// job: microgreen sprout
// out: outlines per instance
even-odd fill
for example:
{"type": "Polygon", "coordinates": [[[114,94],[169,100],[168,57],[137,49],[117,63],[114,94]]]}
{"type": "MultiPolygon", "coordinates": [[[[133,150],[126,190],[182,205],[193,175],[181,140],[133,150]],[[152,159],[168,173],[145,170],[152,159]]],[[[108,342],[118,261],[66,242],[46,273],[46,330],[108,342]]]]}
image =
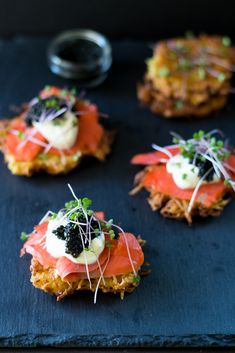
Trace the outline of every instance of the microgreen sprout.
{"type": "MultiPolygon", "coordinates": [[[[213,181],[214,173],[219,179],[223,178],[225,185],[232,187],[235,192],[235,183],[230,177],[231,168],[227,162],[231,155],[231,152],[226,141],[223,133],[219,130],[215,129],[207,133],[203,130],[200,130],[194,133],[192,138],[186,140],[179,135],[173,132],[171,133],[173,137],[173,146],[169,146],[165,149],[157,145],[153,145],[154,149],[161,151],[166,151],[165,153],[170,158],[169,152],[171,147],[178,147],[181,155],[189,160],[189,162],[194,166],[190,169],[194,172],[197,165],[199,169],[199,175],[201,178],[196,186],[191,200],[190,201],[188,211],[190,214],[197,192],[204,180],[213,181]]],[[[183,173],[181,178],[185,180],[189,176],[185,173],[183,173]]]]}
{"type": "Polygon", "coordinates": [[[50,217],[51,220],[53,220],[57,218],[57,213],[53,212],[52,213],[50,217]]]}
{"type": "Polygon", "coordinates": [[[218,78],[217,76],[219,82],[224,82],[226,79],[226,75],[225,74],[221,72],[221,73],[218,74],[218,78]]]}
{"type": "Polygon", "coordinates": [[[199,67],[197,72],[198,74],[198,76],[200,80],[204,80],[206,76],[206,71],[203,67],[199,67]]]}
{"type": "Polygon", "coordinates": [[[177,100],[175,103],[175,105],[176,109],[180,110],[181,109],[184,107],[184,102],[180,100],[177,100]]]}
{"type": "Polygon", "coordinates": [[[22,231],[21,233],[21,237],[19,238],[23,241],[26,241],[28,238],[28,236],[26,232],[22,231]]]}
{"type": "Polygon", "coordinates": [[[19,138],[23,140],[25,137],[25,135],[23,131],[19,130],[18,129],[17,135],[19,138]]]}
{"type": "Polygon", "coordinates": [[[231,44],[231,39],[227,36],[226,36],[222,38],[222,44],[227,47],[229,47],[231,44]]]}
{"type": "Polygon", "coordinates": [[[134,284],[135,283],[139,283],[140,281],[140,276],[135,276],[133,279],[134,284]]]}
{"type": "Polygon", "coordinates": [[[185,58],[181,57],[183,58],[179,58],[179,68],[183,70],[188,70],[192,68],[192,65],[189,59],[185,58]]]}
{"type": "Polygon", "coordinates": [[[111,230],[110,228],[109,232],[110,238],[113,239],[115,238],[115,234],[112,228],[111,230]]]}
{"type": "Polygon", "coordinates": [[[168,67],[166,66],[164,66],[160,68],[159,71],[159,76],[162,77],[166,77],[170,75],[170,71],[168,67]]]}
{"type": "MultiPolygon", "coordinates": [[[[121,227],[115,224],[111,218],[109,221],[101,220],[94,211],[90,209],[92,202],[88,197],[77,198],[71,186],[68,184],[69,187],[74,199],[65,203],[65,207],[55,213],[49,210],[43,217],[39,224],[48,221],[56,220],[56,228],[52,230],[52,233],[56,235],[60,239],[65,242],[65,253],[77,258],[82,251],[84,251],[84,255],[87,278],[90,284],[92,290],[92,286],[87,259],[88,259],[88,251],[95,253],[97,264],[100,274],[96,286],[94,297],[94,303],[95,303],[99,286],[101,279],[105,285],[104,273],[110,259],[111,250],[115,245],[114,240],[118,239],[115,230],[118,230],[119,234],[122,234],[126,247],[127,252],[131,267],[132,267],[134,276],[138,276],[137,275],[131,255],[126,234],[121,227]],[[108,254],[105,263],[101,264],[98,257],[93,249],[92,240],[95,238],[103,235],[108,254]]],[[[24,232],[22,232],[21,237],[22,240],[26,240],[29,236],[24,232]]],[[[42,238],[45,245],[45,237],[42,238]]]]}
{"type": "Polygon", "coordinates": [[[44,160],[48,160],[49,157],[48,156],[46,153],[40,153],[38,156],[39,159],[44,160]]]}

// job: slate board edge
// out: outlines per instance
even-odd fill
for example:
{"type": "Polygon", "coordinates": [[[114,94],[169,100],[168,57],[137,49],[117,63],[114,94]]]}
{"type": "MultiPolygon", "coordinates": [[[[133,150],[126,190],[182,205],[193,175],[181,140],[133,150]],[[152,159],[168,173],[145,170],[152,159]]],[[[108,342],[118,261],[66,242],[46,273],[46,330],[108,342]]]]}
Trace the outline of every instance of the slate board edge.
{"type": "Polygon", "coordinates": [[[181,336],[180,337],[174,336],[160,336],[144,335],[140,337],[132,336],[109,336],[109,337],[101,335],[82,336],[60,335],[42,335],[24,334],[26,335],[3,337],[0,338],[0,347],[43,347],[41,346],[47,347],[54,346],[52,347],[81,348],[110,348],[119,347],[123,348],[140,347],[217,347],[235,347],[235,335],[223,335],[217,334],[201,335],[201,334],[181,336]]]}

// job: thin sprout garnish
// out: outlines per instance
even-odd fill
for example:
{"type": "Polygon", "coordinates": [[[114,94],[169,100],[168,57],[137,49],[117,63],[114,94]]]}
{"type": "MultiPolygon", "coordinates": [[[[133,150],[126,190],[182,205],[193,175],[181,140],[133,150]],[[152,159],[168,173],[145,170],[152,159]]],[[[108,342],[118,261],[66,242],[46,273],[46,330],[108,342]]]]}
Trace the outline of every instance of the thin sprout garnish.
{"type": "MultiPolygon", "coordinates": [[[[231,150],[224,135],[220,130],[215,129],[207,133],[202,130],[194,133],[192,138],[185,140],[183,137],[176,133],[172,132],[173,140],[174,145],[163,148],[155,144],[151,146],[156,150],[161,152],[171,158],[171,153],[168,148],[175,147],[179,147],[179,152],[184,158],[188,159],[193,166],[199,167],[199,176],[200,178],[195,188],[189,204],[188,211],[190,213],[192,209],[197,193],[200,187],[205,181],[209,182],[213,181],[213,175],[215,174],[218,179],[223,179],[226,186],[230,186],[235,192],[235,184],[231,177],[230,172],[233,171],[229,165],[228,160],[231,155],[231,150]]],[[[162,159],[161,163],[167,163],[167,160],[162,159]]]]}
{"type": "MultiPolygon", "coordinates": [[[[58,96],[50,96],[45,98],[41,98],[40,96],[33,98],[29,104],[29,108],[25,115],[25,121],[30,128],[33,124],[33,122],[44,123],[52,121],[55,125],[60,124],[60,122],[66,112],[70,112],[73,113],[73,109],[76,99],[76,92],[73,90],[61,90],[58,94],[58,96]]],[[[41,141],[37,138],[35,136],[38,131],[37,125],[35,126],[27,132],[24,133],[20,131],[12,129],[10,132],[15,135],[21,138],[22,141],[17,147],[18,150],[22,149],[28,141],[32,142],[40,146],[44,147],[44,153],[46,153],[50,150],[52,146],[48,143],[41,141]]],[[[45,89],[50,90],[50,85],[45,89]]]]}
{"type": "MultiPolygon", "coordinates": [[[[83,251],[84,256],[87,278],[90,284],[90,288],[92,288],[92,284],[89,271],[89,265],[86,256],[86,251],[90,251],[94,252],[100,275],[98,279],[95,294],[94,301],[96,301],[97,293],[101,279],[105,285],[105,281],[104,273],[109,261],[111,251],[114,245],[113,241],[118,239],[120,233],[122,234],[124,239],[128,256],[134,275],[138,275],[134,266],[125,232],[123,230],[120,226],[114,224],[112,218],[108,221],[99,218],[94,211],[90,208],[92,201],[87,198],[77,198],[71,186],[68,183],[68,186],[74,198],[75,199],[66,203],[64,208],[57,213],[50,211],[48,211],[42,219],[40,223],[43,223],[44,221],[55,222],[56,226],[52,233],[57,236],[57,238],[66,242],[65,247],[65,252],[76,259],[83,251]],[[105,246],[107,249],[107,259],[103,265],[100,264],[98,257],[93,250],[92,240],[97,237],[104,235],[105,239],[105,246]]],[[[45,247],[46,234],[40,241],[40,244],[45,247]]],[[[26,240],[28,236],[24,232],[21,239],[26,240]]]]}

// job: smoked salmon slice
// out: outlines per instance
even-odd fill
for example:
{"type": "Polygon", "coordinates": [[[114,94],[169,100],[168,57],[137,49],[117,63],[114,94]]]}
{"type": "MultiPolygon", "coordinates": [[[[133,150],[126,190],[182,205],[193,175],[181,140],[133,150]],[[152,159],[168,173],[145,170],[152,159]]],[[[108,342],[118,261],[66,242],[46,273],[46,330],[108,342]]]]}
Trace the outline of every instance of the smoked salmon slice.
{"type": "MultiPolygon", "coordinates": [[[[139,154],[135,155],[131,160],[132,165],[133,164],[142,165],[152,165],[160,163],[162,159],[169,159],[169,157],[166,153],[158,151],[153,151],[155,152],[151,152],[139,154]]],[[[177,147],[172,148],[166,147],[167,150],[173,155],[175,155],[179,153],[179,148],[177,147]]]]}
{"type": "MultiPolygon", "coordinates": [[[[113,276],[124,275],[133,271],[128,252],[127,247],[128,246],[133,264],[136,271],[140,268],[144,260],[143,252],[139,243],[133,234],[129,233],[120,233],[117,240],[110,240],[110,247],[106,247],[99,257],[99,264],[96,262],[92,265],[88,265],[88,270],[92,279],[100,276],[100,272],[99,265],[104,272],[104,277],[109,277],[113,276]]],[[[61,257],[57,259],[51,256],[45,249],[45,236],[49,222],[45,222],[35,227],[35,232],[33,232],[25,243],[20,253],[22,257],[26,252],[30,254],[45,268],[55,268],[62,279],[66,281],[76,280],[79,278],[87,278],[86,274],[87,270],[86,266],[81,264],[77,264],[71,261],[66,257],[61,257]]],[[[102,211],[97,215],[103,216],[102,211]]]]}
{"type": "MultiPolygon", "coordinates": [[[[174,181],[171,175],[167,171],[165,165],[158,165],[152,167],[144,176],[142,182],[143,186],[147,188],[153,188],[156,192],[160,192],[166,195],[177,198],[183,200],[190,200],[193,194],[194,189],[182,189],[177,186],[174,181]]],[[[206,206],[209,207],[215,203],[225,193],[227,189],[223,181],[218,182],[210,184],[201,185],[197,193],[196,200],[197,201],[206,206]]]]}
{"type": "Polygon", "coordinates": [[[49,154],[61,155],[61,151],[65,155],[72,155],[79,151],[84,153],[89,152],[94,152],[96,151],[105,131],[98,120],[98,111],[97,107],[93,104],[82,102],[80,102],[76,105],[82,113],[79,117],[79,130],[76,142],[72,148],[59,151],[58,149],[54,148],[50,148],[49,154]]]}
{"type": "MultiPolygon", "coordinates": [[[[99,115],[97,106],[86,101],[76,101],[75,106],[76,112],[78,113],[79,127],[77,138],[75,144],[69,149],[63,149],[59,150],[55,148],[50,148],[47,155],[56,155],[61,156],[61,154],[68,156],[76,154],[79,151],[84,154],[89,153],[93,153],[97,150],[105,132],[103,127],[99,122],[99,115]]],[[[31,161],[35,159],[39,153],[43,152],[45,147],[41,146],[40,142],[44,142],[45,146],[46,146],[47,141],[38,131],[32,132],[32,139],[24,141],[26,136],[30,136],[32,130],[34,129],[25,125],[24,120],[24,114],[21,114],[21,118],[12,123],[11,128],[14,130],[19,132],[18,135],[9,131],[6,138],[6,145],[9,151],[13,154],[17,161],[31,161]],[[39,141],[38,143],[33,141],[33,139],[39,141]]],[[[40,95],[43,99],[54,95],[58,95],[62,90],[53,86],[48,90],[43,90],[40,95]]]]}
{"type": "Polygon", "coordinates": [[[173,144],[169,146],[163,147],[153,144],[152,146],[155,151],[148,153],[143,153],[135,155],[131,160],[132,164],[146,166],[144,170],[138,173],[135,178],[135,187],[131,192],[132,196],[144,187],[150,194],[148,201],[153,210],[159,210],[163,216],[170,218],[181,219],[186,219],[190,225],[192,222],[192,217],[201,216],[199,217],[218,216],[231,199],[229,196],[235,193],[235,157],[233,148],[229,146],[222,131],[215,129],[207,133],[202,130],[194,133],[191,139],[185,140],[176,133],[172,133],[173,137],[173,144]]]}

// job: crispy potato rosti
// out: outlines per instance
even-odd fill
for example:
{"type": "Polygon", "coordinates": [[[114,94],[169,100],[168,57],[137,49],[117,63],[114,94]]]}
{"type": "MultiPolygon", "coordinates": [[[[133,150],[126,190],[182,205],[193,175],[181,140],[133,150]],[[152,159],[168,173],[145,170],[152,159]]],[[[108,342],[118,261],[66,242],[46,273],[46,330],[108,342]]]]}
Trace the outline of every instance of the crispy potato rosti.
{"type": "Polygon", "coordinates": [[[222,108],[226,103],[231,86],[230,81],[234,70],[235,56],[235,48],[231,47],[228,37],[224,38],[217,36],[209,36],[203,35],[197,38],[177,38],[159,42],[155,47],[153,57],[147,61],[147,71],[143,83],[138,85],[137,91],[139,100],[150,108],[153,112],[161,114],[169,118],[183,116],[203,116],[222,108]]]}
{"type": "MultiPolygon", "coordinates": [[[[33,285],[37,288],[56,296],[58,301],[72,294],[76,291],[81,290],[91,290],[93,293],[96,289],[99,278],[95,279],[91,279],[91,289],[88,279],[81,279],[74,281],[63,281],[56,271],[56,270],[52,268],[44,269],[36,259],[32,259],[30,268],[31,274],[31,281],[33,285]]],[[[109,278],[105,278],[105,283],[102,281],[100,281],[99,286],[99,290],[105,293],[110,292],[117,294],[119,293],[122,299],[124,298],[124,294],[132,292],[139,285],[139,281],[135,281],[135,276],[133,272],[128,274],[119,276],[113,276],[109,278]]]]}
{"type": "Polygon", "coordinates": [[[115,133],[112,131],[105,131],[102,139],[96,151],[91,151],[87,150],[82,152],[78,151],[72,155],[58,155],[39,153],[37,157],[30,161],[21,161],[17,160],[13,154],[9,151],[5,144],[5,138],[11,122],[10,120],[2,120],[0,123],[0,148],[4,156],[5,161],[8,167],[12,174],[19,175],[30,176],[37,172],[45,172],[52,175],[61,174],[65,174],[78,166],[84,156],[89,156],[94,157],[100,160],[100,161],[104,161],[106,156],[110,153],[111,149],[110,147],[114,139],[115,133]]]}
{"type": "MultiPolygon", "coordinates": [[[[43,153],[39,153],[34,159],[28,161],[24,161],[18,160],[16,158],[7,147],[5,142],[7,134],[11,128],[11,125],[14,120],[4,119],[0,121],[0,149],[4,155],[4,159],[8,167],[12,174],[19,175],[30,176],[37,172],[44,172],[55,175],[58,174],[65,174],[77,167],[83,158],[83,157],[88,156],[94,157],[100,160],[100,161],[104,161],[106,156],[111,152],[111,147],[110,147],[113,142],[115,135],[115,131],[109,131],[105,130],[102,138],[96,150],[89,150],[77,151],[71,155],[66,155],[62,154],[60,155],[51,153],[47,154],[43,153]]],[[[17,116],[15,120],[20,120],[17,116]]]]}

